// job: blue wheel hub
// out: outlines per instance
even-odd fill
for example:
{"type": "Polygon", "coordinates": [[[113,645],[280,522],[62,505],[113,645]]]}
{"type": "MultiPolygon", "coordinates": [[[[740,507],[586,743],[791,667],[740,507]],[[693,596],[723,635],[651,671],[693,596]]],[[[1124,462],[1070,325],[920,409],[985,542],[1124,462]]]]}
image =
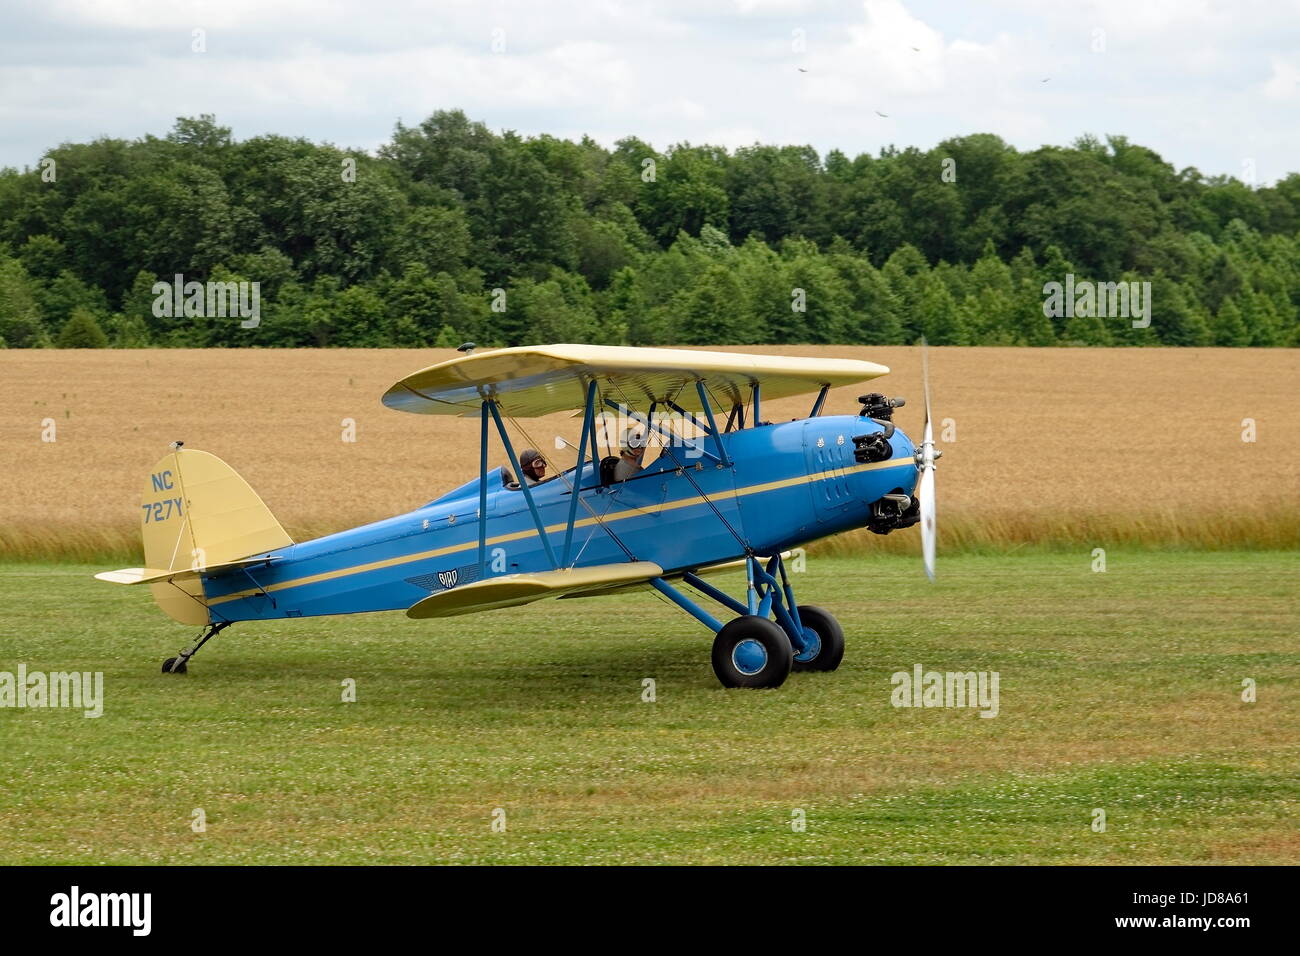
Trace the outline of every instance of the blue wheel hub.
{"type": "Polygon", "coordinates": [[[801,663],[805,663],[814,659],[821,653],[821,640],[817,632],[810,628],[804,626],[803,631],[805,645],[803,650],[794,655],[794,660],[801,663]]]}
{"type": "Polygon", "coordinates": [[[759,673],[766,667],[768,660],[768,652],[761,642],[750,637],[737,643],[733,649],[731,655],[732,663],[739,672],[747,676],[752,676],[759,673]]]}

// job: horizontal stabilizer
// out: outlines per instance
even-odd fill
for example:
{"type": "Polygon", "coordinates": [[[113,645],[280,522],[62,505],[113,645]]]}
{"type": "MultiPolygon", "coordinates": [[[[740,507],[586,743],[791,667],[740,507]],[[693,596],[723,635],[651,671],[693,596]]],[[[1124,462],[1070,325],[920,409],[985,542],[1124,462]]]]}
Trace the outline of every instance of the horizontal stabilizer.
{"type": "Polygon", "coordinates": [[[145,568],[131,568],[101,572],[94,575],[94,578],[112,583],[132,585],[157,583],[170,580],[177,581],[196,578],[202,575],[212,575],[224,570],[267,563],[278,559],[278,556],[268,556],[254,557],[208,565],[203,568],[191,568],[172,570],[145,568]]]}
{"type": "Polygon", "coordinates": [[[512,574],[489,578],[433,594],[412,605],[406,613],[408,617],[419,619],[454,616],[525,604],[551,597],[559,597],[571,591],[615,586],[646,581],[663,573],[663,568],[652,562],[631,562],[542,572],[512,574]]]}

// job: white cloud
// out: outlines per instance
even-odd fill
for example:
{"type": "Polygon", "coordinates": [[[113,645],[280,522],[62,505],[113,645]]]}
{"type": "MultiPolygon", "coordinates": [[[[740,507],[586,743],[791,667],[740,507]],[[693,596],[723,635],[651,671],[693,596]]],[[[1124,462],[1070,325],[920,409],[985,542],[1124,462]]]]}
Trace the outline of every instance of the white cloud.
{"type": "Polygon", "coordinates": [[[1272,62],[1272,75],[1263,86],[1263,94],[1272,100],[1290,100],[1295,98],[1300,85],[1300,68],[1279,58],[1274,58],[1272,62]]]}
{"type": "Polygon", "coordinates": [[[438,109],[458,107],[492,127],[576,137],[588,132],[605,143],[633,134],[662,147],[685,140],[735,146],[758,141],[875,152],[887,144],[929,146],[951,136],[988,130],[1025,149],[1069,142],[1084,132],[1122,134],[1163,154],[1172,164],[1237,175],[1246,148],[1272,176],[1300,167],[1300,135],[1293,114],[1300,78],[1293,52],[1300,47],[1300,1],[1086,0],[1079,4],[1043,4],[1037,0],[997,0],[977,6],[957,0],[867,0],[849,5],[828,0],[556,0],[552,3],[387,0],[10,0],[0,53],[0,164],[32,165],[50,145],[105,135],[131,138],[165,132],[177,116],[212,111],[240,137],[275,131],[369,149],[387,138],[397,118],[413,124],[438,109]],[[190,31],[197,25],[208,31],[208,53],[190,53],[190,31]],[[1105,53],[1091,51],[1095,28],[1107,31],[1105,53]],[[492,53],[493,29],[505,30],[506,52],[492,53]],[[802,53],[791,44],[797,29],[807,42],[802,53]]]}

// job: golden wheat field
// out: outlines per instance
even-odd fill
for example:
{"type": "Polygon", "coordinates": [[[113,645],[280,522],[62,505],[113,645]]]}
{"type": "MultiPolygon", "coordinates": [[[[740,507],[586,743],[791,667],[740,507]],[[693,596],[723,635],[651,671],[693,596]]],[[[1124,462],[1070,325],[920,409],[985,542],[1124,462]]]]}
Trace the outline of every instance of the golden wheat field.
{"type": "MultiPolygon", "coordinates": [[[[0,352],[0,557],[87,558],[134,555],[137,545],[138,499],[150,468],[176,439],[224,458],[247,479],[296,538],[305,538],[411,509],[471,477],[477,468],[477,421],[405,414],[383,408],[378,398],[398,377],[455,355],[450,350],[12,350],[0,352]],[[348,418],[355,423],[355,442],[343,441],[348,418]]],[[[1300,540],[1300,350],[933,348],[929,355],[937,441],[944,453],[938,476],[941,548],[1134,545],[1206,547],[1295,547],[1300,540]],[[1254,422],[1255,441],[1243,441],[1247,418],[1254,422]]],[[[802,346],[783,350],[793,354],[864,358],[890,365],[893,373],[867,386],[836,390],[827,401],[827,413],[854,412],[856,394],[875,389],[910,399],[895,420],[917,437],[923,409],[918,349],[802,346]]],[[[517,447],[533,444],[560,465],[572,464],[573,452],[553,450],[556,434],[576,440],[581,420],[563,416],[518,422],[517,447]]],[[[823,546],[836,549],[917,547],[913,532],[884,539],[862,533],[823,546]]],[[[764,403],[764,419],[779,420],[806,415],[810,398],[764,403]]],[[[734,350],[779,353],[780,347],[750,346],[734,350]]]]}

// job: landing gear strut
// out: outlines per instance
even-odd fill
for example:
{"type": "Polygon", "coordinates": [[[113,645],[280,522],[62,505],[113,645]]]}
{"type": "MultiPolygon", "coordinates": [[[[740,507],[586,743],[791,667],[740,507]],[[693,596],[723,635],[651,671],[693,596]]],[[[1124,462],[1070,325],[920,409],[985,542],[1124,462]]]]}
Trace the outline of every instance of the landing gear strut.
{"type": "Polygon", "coordinates": [[[165,660],[162,665],[162,674],[182,674],[187,672],[187,663],[206,642],[218,634],[232,623],[228,621],[219,621],[208,625],[191,647],[182,651],[175,657],[171,657],[165,660]]]}
{"type": "Polygon", "coordinates": [[[739,601],[690,572],[682,576],[685,583],[740,616],[724,624],[662,578],[651,579],[651,585],[716,633],[711,658],[716,676],[725,687],[774,688],[783,684],[791,671],[835,671],[844,655],[844,634],[836,619],[821,608],[797,605],[780,554],[767,559],[765,567],[756,556],[745,558],[747,577],[747,602],[739,601]]]}

